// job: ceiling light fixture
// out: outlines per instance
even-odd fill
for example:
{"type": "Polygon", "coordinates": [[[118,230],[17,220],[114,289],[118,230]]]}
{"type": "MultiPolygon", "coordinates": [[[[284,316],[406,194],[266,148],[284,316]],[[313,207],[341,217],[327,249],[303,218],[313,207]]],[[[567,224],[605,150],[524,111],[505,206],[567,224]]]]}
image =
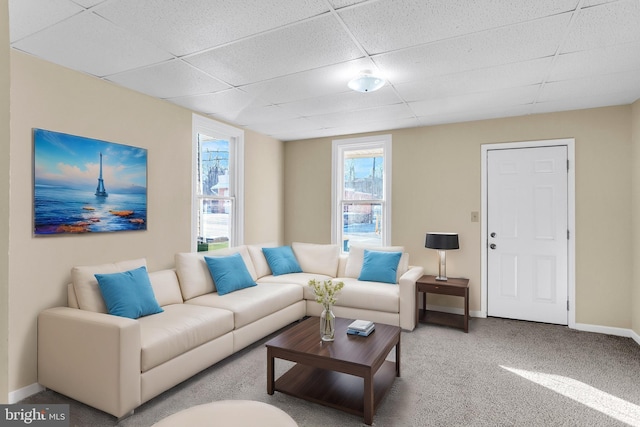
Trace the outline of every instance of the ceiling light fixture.
{"type": "Polygon", "coordinates": [[[369,70],[363,70],[353,79],[348,83],[348,87],[354,91],[363,92],[372,92],[377,90],[381,88],[386,82],[384,78],[375,75],[369,70]]]}

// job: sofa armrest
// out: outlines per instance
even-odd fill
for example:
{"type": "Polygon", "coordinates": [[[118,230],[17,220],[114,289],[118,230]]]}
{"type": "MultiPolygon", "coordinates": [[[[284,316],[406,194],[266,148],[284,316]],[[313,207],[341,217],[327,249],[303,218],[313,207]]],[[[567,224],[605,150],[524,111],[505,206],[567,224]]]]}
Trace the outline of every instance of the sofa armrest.
{"type": "Polygon", "coordinates": [[[412,331],[415,327],[415,298],[416,282],[424,273],[424,268],[419,266],[410,266],[408,270],[401,276],[399,281],[400,291],[400,327],[405,330],[412,331]]]}
{"type": "Polygon", "coordinates": [[[38,380],[40,384],[113,415],[118,418],[129,413],[141,404],[140,368],[141,350],[139,322],[135,320],[106,314],[65,307],[58,307],[45,310],[38,315],[38,380]]]}

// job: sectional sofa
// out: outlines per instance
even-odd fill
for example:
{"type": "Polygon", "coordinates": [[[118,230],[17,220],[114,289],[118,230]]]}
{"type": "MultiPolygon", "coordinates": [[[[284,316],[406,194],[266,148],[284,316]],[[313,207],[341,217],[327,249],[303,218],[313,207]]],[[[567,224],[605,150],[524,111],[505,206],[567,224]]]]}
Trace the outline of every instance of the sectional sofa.
{"type": "Polygon", "coordinates": [[[248,245],[210,252],[175,254],[175,268],[147,273],[160,312],[135,319],[109,314],[95,275],[132,271],[146,265],[145,259],[131,260],[104,265],[73,267],[68,288],[68,307],[47,308],[38,316],[38,383],[119,418],[129,415],[138,406],[206,368],[281,328],[310,315],[319,315],[322,309],[308,284],[309,279],[323,280],[334,279],[345,282],[333,312],[340,317],[364,319],[399,326],[408,331],[415,328],[415,282],[423,273],[422,267],[409,266],[407,254],[402,247],[375,248],[376,251],[401,252],[395,284],[360,280],[366,248],[353,246],[348,255],[341,254],[338,246],[294,242],[291,246],[302,272],[273,275],[263,251],[264,247],[276,245],[248,245]],[[256,285],[222,295],[217,290],[205,257],[228,257],[240,254],[247,271],[256,285]]]}

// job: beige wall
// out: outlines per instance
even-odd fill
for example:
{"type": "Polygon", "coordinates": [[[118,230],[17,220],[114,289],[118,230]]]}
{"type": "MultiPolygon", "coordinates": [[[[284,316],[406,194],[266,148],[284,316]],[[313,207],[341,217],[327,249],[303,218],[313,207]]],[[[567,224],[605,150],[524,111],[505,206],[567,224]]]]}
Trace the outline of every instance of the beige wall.
{"type": "Polygon", "coordinates": [[[284,198],[283,184],[284,180],[284,149],[283,142],[251,131],[245,131],[245,237],[244,242],[248,244],[267,243],[281,243],[284,236],[283,208],[284,198]]]}
{"type": "MultiPolygon", "coordinates": [[[[10,252],[9,284],[11,296],[9,319],[9,391],[16,391],[37,381],[36,318],[41,309],[66,304],[66,284],[70,279],[70,268],[75,265],[91,265],[126,259],[145,257],[150,271],[173,266],[175,252],[190,251],[191,191],[191,111],[15,51],[11,52],[11,145],[10,252]],[[35,127],[141,147],[148,149],[148,227],[147,231],[66,236],[34,237],[32,231],[32,131],[35,127]]],[[[283,239],[281,218],[282,194],[282,143],[253,133],[246,133],[245,138],[245,205],[247,216],[246,241],[278,241],[283,239]],[[260,220],[261,227],[252,226],[260,220]]]]}
{"type": "Polygon", "coordinates": [[[633,139],[632,148],[632,216],[633,220],[632,227],[633,244],[632,261],[633,270],[632,291],[632,327],[636,334],[640,336],[640,262],[637,261],[640,256],[640,99],[632,105],[632,135],[633,139]]]}
{"type": "MultiPolygon", "coordinates": [[[[563,138],[576,138],[576,322],[581,323],[624,328],[631,327],[631,237],[629,231],[631,224],[630,180],[631,172],[631,149],[630,106],[623,106],[408,129],[392,131],[393,141],[393,194],[392,245],[404,245],[409,252],[412,264],[422,265],[428,273],[437,273],[437,255],[423,247],[425,232],[432,230],[457,231],[460,235],[461,249],[448,255],[447,275],[469,277],[471,282],[471,310],[480,310],[480,223],[471,223],[471,211],[480,211],[481,193],[480,170],[481,144],[505,142],[563,138]],[[602,248],[602,237],[606,234],[609,245],[616,250],[602,248]]],[[[331,138],[285,142],[285,241],[330,242],[331,138]]],[[[434,299],[436,304],[460,306],[458,299],[434,299]]]]}
{"type": "Polygon", "coordinates": [[[10,169],[9,165],[10,151],[10,72],[8,0],[0,0],[0,403],[7,403],[8,390],[8,325],[9,271],[9,203],[10,169]]]}

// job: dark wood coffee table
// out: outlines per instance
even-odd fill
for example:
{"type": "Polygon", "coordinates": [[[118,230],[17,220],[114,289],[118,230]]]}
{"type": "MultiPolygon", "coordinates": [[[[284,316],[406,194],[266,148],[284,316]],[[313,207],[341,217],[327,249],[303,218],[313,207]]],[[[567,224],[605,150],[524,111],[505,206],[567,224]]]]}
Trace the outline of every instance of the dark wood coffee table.
{"type": "Polygon", "coordinates": [[[347,327],[354,319],[337,318],[335,340],[331,342],[321,342],[318,317],[310,317],[280,334],[266,343],[267,351],[267,392],[271,395],[277,391],[364,417],[364,422],[371,426],[375,412],[395,378],[400,376],[400,327],[376,323],[375,331],[368,338],[346,334],[347,327]],[[279,378],[274,381],[274,357],[297,363],[279,378]],[[385,359],[395,345],[395,363],[385,359]]]}

